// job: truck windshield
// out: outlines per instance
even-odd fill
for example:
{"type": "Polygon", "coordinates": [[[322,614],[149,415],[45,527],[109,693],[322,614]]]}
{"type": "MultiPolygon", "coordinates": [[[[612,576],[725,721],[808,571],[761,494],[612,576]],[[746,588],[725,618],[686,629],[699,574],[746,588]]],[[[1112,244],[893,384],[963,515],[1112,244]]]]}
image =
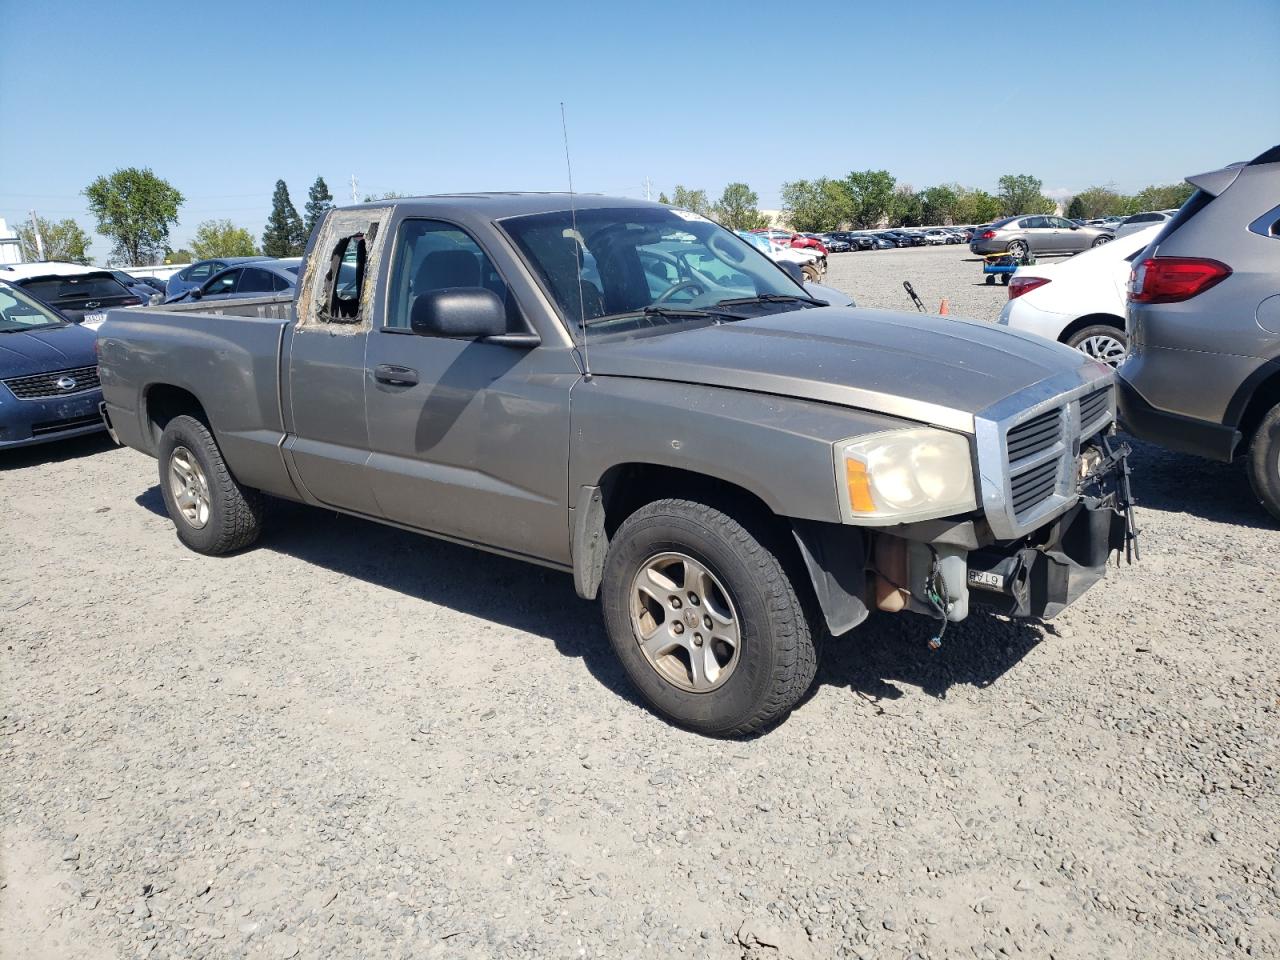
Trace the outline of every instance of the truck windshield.
{"type": "Polygon", "coordinates": [[[506,219],[500,223],[536,271],[567,322],[574,325],[599,322],[623,330],[646,310],[694,320],[724,301],[752,297],[806,298],[804,290],[767,257],[739,237],[703,217],[680,210],[642,207],[579,210],[575,218],[569,210],[506,219]]]}
{"type": "Polygon", "coordinates": [[[54,311],[11,286],[0,284],[0,333],[17,332],[35,329],[65,325],[66,321],[54,311]]]}

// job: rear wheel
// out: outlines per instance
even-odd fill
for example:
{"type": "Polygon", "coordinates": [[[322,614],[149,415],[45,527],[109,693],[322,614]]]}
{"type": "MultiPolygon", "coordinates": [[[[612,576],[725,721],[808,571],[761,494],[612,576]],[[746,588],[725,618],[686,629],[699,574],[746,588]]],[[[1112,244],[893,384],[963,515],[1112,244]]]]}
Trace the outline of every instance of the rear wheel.
{"type": "Polygon", "coordinates": [[[1114,367],[1118,366],[1127,353],[1127,338],[1123,330],[1104,324],[1097,324],[1085,328],[1076,332],[1065,341],[1068,345],[1093,358],[1114,367]]]}
{"type": "Polygon", "coordinates": [[[807,281],[813,282],[817,282],[820,278],[821,275],[817,267],[811,264],[805,264],[802,268],[802,272],[807,281]]]}
{"type": "Polygon", "coordinates": [[[610,546],[601,590],[609,638],[631,681],[656,712],[680,725],[710,736],[735,736],[756,732],[783,718],[809,689],[816,672],[816,649],[808,618],[787,571],[774,548],[734,518],[704,503],[664,499],[641,508],[621,525],[610,546]]]}
{"type": "Polygon", "coordinates": [[[257,539],[262,525],[265,501],[260,493],[237,482],[228,469],[212,434],[206,425],[193,417],[182,415],[170,420],[161,436],[158,453],[160,487],[167,511],[175,526],[178,537],[189,548],[203,554],[220,555],[245,547],[257,539]]]}
{"type": "Polygon", "coordinates": [[[1264,417],[1251,442],[1248,455],[1248,472],[1252,487],[1261,504],[1275,519],[1280,520],[1280,403],[1264,417]]]}
{"type": "Polygon", "coordinates": [[[1092,243],[1092,247],[1097,247],[1105,244],[1111,241],[1114,238],[1104,235],[1096,238],[1092,243]]]}
{"type": "Polygon", "coordinates": [[[1027,255],[1028,247],[1024,241],[1018,240],[1014,240],[1009,243],[1007,247],[1007,251],[1009,255],[1019,259],[1023,258],[1027,255]]]}

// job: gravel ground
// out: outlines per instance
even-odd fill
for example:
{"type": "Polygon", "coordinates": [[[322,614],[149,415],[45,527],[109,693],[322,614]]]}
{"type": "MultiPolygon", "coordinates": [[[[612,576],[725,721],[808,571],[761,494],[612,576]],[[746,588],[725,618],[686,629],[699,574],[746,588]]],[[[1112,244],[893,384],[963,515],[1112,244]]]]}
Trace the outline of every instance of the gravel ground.
{"type": "MultiPolygon", "coordinates": [[[[833,254],[828,257],[828,273],[823,283],[849,293],[859,306],[912,311],[916,309],[901,284],[909,280],[928,311],[937,312],[943,297],[949,301],[949,313],[954,316],[994,320],[1007,299],[1007,289],[998,283],[988,286],[981,271],[982,259],[971,254],[965,245],[953,245],[833,254]]],[[[1044,258],[1044,262],[1056,262],[1058,258],[1044,258]]]]}
{"type": "MultiPolygon", "coordinates": [[[[782,727],[750,741],[716,742],[670,728],[639,706],[608,650],[596,607],[577,599],[567,577],[310,508],[284,506],[257,547],[232,558],[208,559],[181,548],[162,509],[153,460],[92,439],[2,456],[0,607],[0,951],[6,958],[201,957],[1034,957],[1147,958],[1280,955],[1277,645],[1280,535],[1254,504],[1239,470],[1138,446],[1144,556],[1139,566],[1117,570],[1049,627],[975,615],[929,653],[927,622],[878,615],[851,637],[830,643],[813,694],[782,727]]],[[[904,306],[898,283],[908,277],[928,302],[947,295],[958,313],[992,317],[1004,292],[973,287],[976,266],[947,248],[838,255],[828,278],[871,306],[904,306]]]]}

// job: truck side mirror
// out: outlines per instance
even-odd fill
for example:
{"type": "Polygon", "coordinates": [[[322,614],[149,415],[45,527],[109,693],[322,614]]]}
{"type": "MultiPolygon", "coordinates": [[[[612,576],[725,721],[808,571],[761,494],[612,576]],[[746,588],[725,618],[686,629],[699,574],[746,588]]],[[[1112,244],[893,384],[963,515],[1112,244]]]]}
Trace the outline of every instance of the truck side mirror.
{"type": "Polygon", "coordinates": [[[778,266],[794,280],[803,286],[804,280],[804,275],[802,269],[797,263],[790,261],[779,261],[778,266]]]}
{"type": "Polygon", "coordinates": [[[411,310],[410,325],[412,332],[418,335],[459,339],[476,339],[507,334],[506,310],[502,300],[490,290],[480,287],[456,287],[429,291],[415,297],[411,310]]]}

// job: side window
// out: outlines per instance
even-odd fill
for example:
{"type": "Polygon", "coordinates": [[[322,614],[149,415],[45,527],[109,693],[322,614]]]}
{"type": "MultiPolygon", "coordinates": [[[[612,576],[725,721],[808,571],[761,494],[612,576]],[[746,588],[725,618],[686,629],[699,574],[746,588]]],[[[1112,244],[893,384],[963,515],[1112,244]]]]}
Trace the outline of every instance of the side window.
{"type": "Polygon", "coordinates": [[[361,294],[363,288],[367,258],[367,248],[364,234],[353,234],[338,241],[331,254],[329,270],[326,275],[326,297],[321,319],[328,322],[345,323],[354,323],[360,320],[361,294]]]}
{"type": "Polygon", "coordinates": [[[235,292],[238,279],[242,271],[233,269],[220,274],[207,283],[203,292],[205,296],[222,294],[223,295],[235,292]]]}
{"type": "Polygon", "coordinates": [[[424,219],[407,219],[400,226],[390,280],[390,293],[385,326],[392,329],[408,329],[415,299],[430,291],[453,288],[485,288],[496,294],[506,305],[510,328],[517,328],[520,324],[514,303],[502,278],[488,257],[471,236],[454,224],[424,219]]]}
{"type": "Polygon", "coordinates": [[[1041,229],[1047,226],[1044,217],[1027,217],[1020,222],[1023,229],[1041,229]]]}
{"type": "Polygon", "coordinates": [[[245,268],[241,273],[241,278],[237,289],[238,293],[269,293],[273,291],[273,275],[267,271],[257,268],[245,268]]]}
{"type": "Polygon", "coordinates": [[[281,292],[289,289],[289,284],[285,279],[277,274],[270,274],[273,292],[281,292]]]}
{"type": "Polygon", "coordinates": [[[210,277],[214,271],[212,263],[199,264],[184,271],[186,280],[198,283],[202,282],[210,277]]]}

